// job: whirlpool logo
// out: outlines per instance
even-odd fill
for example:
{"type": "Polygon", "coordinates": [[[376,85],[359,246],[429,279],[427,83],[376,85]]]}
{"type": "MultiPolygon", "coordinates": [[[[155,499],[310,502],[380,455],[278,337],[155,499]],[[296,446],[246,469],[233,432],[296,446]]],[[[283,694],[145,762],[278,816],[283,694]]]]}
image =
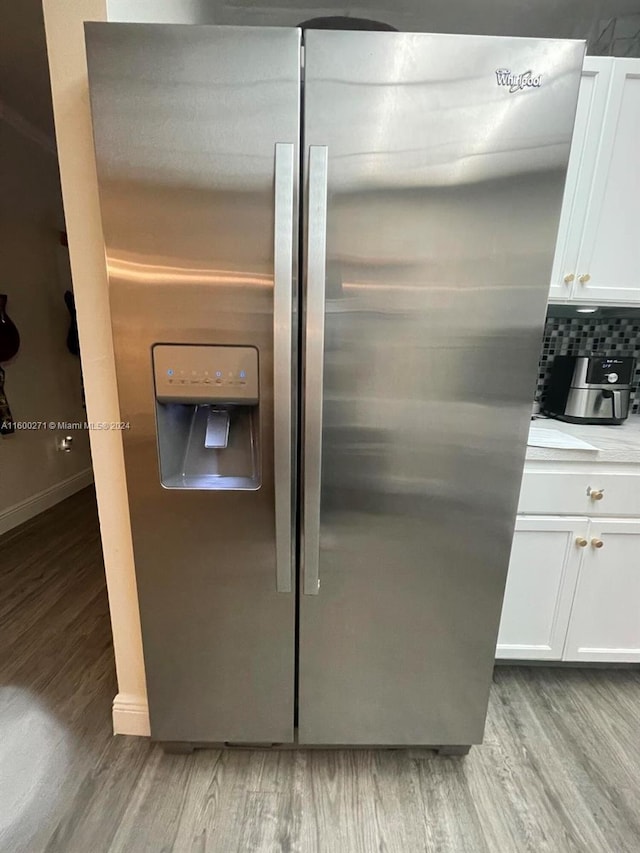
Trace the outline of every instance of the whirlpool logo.
{"type": "Polygon", "coordinates": [[[520,74],[514,74],[510,69],[502,68],[496,70],[497,85],[501,86],[508,87],[510,94],[528,88],[539,88],[541,85],[542,74],[535,74],[530,70],[520,74]]]}

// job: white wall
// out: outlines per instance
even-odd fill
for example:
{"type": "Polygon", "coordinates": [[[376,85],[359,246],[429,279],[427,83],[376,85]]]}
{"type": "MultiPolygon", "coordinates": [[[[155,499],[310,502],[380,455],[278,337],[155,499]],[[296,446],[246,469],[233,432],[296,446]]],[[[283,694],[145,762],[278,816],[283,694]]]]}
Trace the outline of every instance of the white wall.
{"type": "Polygon", "coordinates": [[[107,0],[107,18],[111,21],[269,26],[298,26],[301,22],[314,17],[344,15],[382,21],[404,31],[480,34],[548,38],[587,38],[595,53],[596,43],[601,54],[626,55],[629,40],[637,30],[638,0],[481,0],[361,0],[231,0],[107,0]]]}
{"type": "Polygon", "coordinates": [[[138,0],[134,2],[130,0],[107,0],[107,19],[111,21],[127,22],[208,24],[212,23],[215,3],[210,0],[138,0]]]}
{"type": "MultiPolygon", "coordinates": [[[[69,319],[62,295],[71,283],[66,250],[60,244],[59,236],[64,227],[57,163],[54,150],[38,139],[38,133],[28,134],[28,124],[4,108],[0,117],[0,184],[2,191],[0,210],[0,291],[9,296],[7,311],[21,334],[21,349],[10,364],[5,364],[6,390],[14,421],[84,422],[86,417],[82,402],[80,362],[65,348],[69,319]]],[[[91,483],[88,435],[84,430],[52,429],[17,430],[13,435],[0,438],[0,534],[91,483]],[[67,433],[73,435],[74,447],[71,453],[59,452],[58,441],[67,433]]]]}
{"type": "MultiPolygon", "coordinates": [[[[43,0],[60,172],[78,317],[88,417],[91,421],[116,422],[120,420],[116,384],[109,312],[107,283],[91,132],[83,21],[106,19],[106,0],[43,0]]],[[[114,699],[113,716],[115,733],[144,735],[149,733],[145,677],[121,438],[117,431],[94,432],[90,436],[110,610],[119,693],[114,699]]]]}

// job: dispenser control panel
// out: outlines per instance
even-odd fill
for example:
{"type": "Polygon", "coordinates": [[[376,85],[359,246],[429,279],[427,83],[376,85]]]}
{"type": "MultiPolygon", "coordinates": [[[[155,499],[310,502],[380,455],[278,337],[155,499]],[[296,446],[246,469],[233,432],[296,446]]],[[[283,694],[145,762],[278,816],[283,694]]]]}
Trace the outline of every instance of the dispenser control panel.
{"type": "Polygon", "coordinates": [[[152,349],[156,396],[160,403],[218,403],[253,405],[258,403],[258,351],[253,347],[214,345],[189,345],[157,344],[152,349]]]}

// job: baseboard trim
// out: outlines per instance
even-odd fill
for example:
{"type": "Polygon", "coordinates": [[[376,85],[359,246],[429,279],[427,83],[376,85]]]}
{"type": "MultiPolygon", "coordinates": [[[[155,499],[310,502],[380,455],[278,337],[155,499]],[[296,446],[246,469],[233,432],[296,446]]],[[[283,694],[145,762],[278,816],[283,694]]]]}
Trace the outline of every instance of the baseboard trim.
{"type": "Polygon", "coordinates": [[[89,467],[74,475],[0,512],[0,535],[1,535],[18,526],[91,484],[93,480],[93,469],[89,467]]]}
{"type": "Polygon", "coordinates": [[[150,736],[150,729],[148,705],[145,697],[122,693],[118,693],[114,699],[112,707],[112,715],[114,734],[125,735],[150,736]]]}

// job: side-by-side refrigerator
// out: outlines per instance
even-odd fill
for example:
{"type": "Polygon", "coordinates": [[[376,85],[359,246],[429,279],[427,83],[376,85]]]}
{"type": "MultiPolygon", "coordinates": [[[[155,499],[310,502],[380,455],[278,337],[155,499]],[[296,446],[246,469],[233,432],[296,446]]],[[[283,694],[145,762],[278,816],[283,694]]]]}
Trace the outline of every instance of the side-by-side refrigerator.
{"type": "Polygon", "coordinates": [[[584,52],[580,41],[271,28],[93,23],[85,25],[91,102],[122,421],[130,423],[123,439],[152,736],[170,742],[464,747],[481,742],[526,443],[550,275],[584,52]]]}

